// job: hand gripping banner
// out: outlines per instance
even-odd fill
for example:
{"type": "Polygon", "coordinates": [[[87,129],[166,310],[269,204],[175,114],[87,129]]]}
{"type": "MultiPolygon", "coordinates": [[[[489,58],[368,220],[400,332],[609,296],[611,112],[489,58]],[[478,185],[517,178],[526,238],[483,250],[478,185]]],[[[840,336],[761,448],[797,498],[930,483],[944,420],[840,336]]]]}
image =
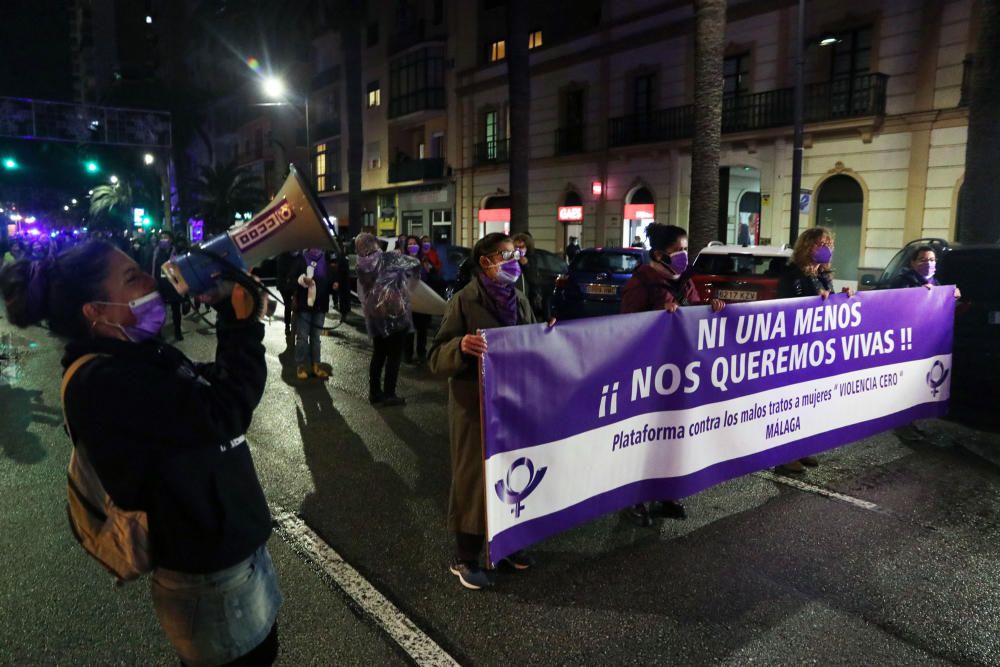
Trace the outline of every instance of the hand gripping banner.
{"type": "Polygon", "coordinates": [[[716,315],[706,306],[557,323],[555,327],[532,325],[487,330],[488,351],[482,362],[481,386],[489,553],[493,563],[521,548],[606,513],[645,501],[682,498],[723,481],[849,443],[916,419],[944,415],[949,397],[954,304],[953,286],[834,295],[730,305],[716,315]]]}

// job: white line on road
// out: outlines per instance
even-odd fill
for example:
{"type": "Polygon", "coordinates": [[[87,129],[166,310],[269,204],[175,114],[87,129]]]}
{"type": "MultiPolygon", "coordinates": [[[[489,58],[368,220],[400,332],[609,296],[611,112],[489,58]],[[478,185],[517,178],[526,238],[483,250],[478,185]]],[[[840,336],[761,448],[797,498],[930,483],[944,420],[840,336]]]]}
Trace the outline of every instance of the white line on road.
{"type": "Polygon", "coordinates": [[[758,471],[755,475],[773,482],[784,484],[791,487],[852,505],[859,508],[891,516],[891,511],[885,509],[874,503],[816,486],[782,475],[778,475],[768,471],[758,471]]]}
{"type": "Polygon", "coordinates": [[[327,575],[406,652],[417,665],[431,667],[458,666],[458,662],[419,628],[320,537],[300,518],[294,514],[276,507],[271,508],[277,530],[280,536],[287,541],[327,575]]]}

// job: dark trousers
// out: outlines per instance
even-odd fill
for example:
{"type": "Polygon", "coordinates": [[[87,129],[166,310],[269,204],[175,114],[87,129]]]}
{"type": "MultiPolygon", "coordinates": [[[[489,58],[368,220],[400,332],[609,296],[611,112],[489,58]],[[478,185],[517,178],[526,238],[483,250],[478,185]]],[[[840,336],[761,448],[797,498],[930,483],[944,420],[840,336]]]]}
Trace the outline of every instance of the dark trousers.
{"type": "Polygon", "coordinates": [[[391,396],[395,395],[403,348],[407,334],[403,332],[398,332],[385,337],[379,336],[373,336],[373,353],[370,365],[370,397],[391,396]],[[384,367],[385,371],[384,385],[382,383],[382,373],[384,367]]]}
{"type": "Polygon", "coordinates": [[[427,345],[428,331],[431,320],[431,315],[422,313],[412,313],[412,320],[415,331],[407,334],[404,352],[404,357],[408,362],[415,358],[418,360],[425,360],[427,355],[427,345]],[[414,353],[414,341],[417,346],[414,353]]]}
{"type": "Polygon", "coordinates": [[[181,305],[181,301],[172,301],[170,304],[174,332],[175,338],[181,339],[182,335],[181,324],[182,318],[181,305]]]}
{"type": "Polygon", "coordinates": [[[293,316],[292,301],[294,293],[293,291],[284,290],[280,292],[284,306],[284,321],[286,334],[292,331],[293,321],[293,316]]]}
{"type": "Polygon", "coordinates": [[[454,533],[455,543],[455,554],[458,560],[478,563],[483,546],[485,535],[480,535],[457,532],[454,533]]]}

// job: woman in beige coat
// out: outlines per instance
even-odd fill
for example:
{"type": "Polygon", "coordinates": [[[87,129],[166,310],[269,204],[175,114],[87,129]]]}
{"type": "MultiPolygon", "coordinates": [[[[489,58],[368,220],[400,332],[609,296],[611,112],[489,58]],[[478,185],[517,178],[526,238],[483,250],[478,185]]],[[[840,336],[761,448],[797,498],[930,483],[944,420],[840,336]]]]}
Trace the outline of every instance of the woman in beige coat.
{"type": "MultiPolygon", "coordinates": [[[[452,474],[447,525],[455,539],[455,553],[450,568],[464,587],[475,591],[493,584],[492,573],[481,568],[479,562],[486,531],[483,463],[478,376],[478,360],[486,351],[486,340],[477,332],[483,329],[534,323],[535,319],[526,297],[513,287],[521,271],[511,238],[495,232],[486,236],[475,245],[471,259],[472,277],[468,284],[452,297],[448,304],[442,324],[433,342],[429,362],[431,373],[449,378],[449,421],[452,474]]],[[[516,553],[504,560],[506,564],[518,570],[530,568],[532,560],[524,554],[516,553]]]]}

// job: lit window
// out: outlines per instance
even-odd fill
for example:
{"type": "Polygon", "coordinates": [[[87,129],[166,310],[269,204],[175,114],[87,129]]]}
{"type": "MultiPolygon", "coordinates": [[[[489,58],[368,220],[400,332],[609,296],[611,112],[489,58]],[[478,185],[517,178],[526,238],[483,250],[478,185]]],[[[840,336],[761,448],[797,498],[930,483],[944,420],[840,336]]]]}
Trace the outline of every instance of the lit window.
{"type": "Polygon", "coordinates": [[[543,46],[543,34],[541,30],[537,30],[530,33],[529,38],[529,49],[534,49],[543,46]]]}
{"type": "Polygon", "coordinates": [[[316,147],[315,166],[316,182],[316,189],[321,192],[326,190],[327,173],[326,160],[326,144],[318,144],[316,147]]]}
{"type": "Polygon", "coordinates": [[[490,62],[496,62],[505,59],[505,40],[500,40],[492,43],[490,50],[490,62]]]}
{"type": "Polygon", "coordinates": [[[368,96],[367,101],[368,108],[380,107],[380,90],[378,81],[375,81],[368,84],[367,92],[368,96]]]}
{"type": "Polygon", "coordinates": [[[372,170],[379,169],[381,165],[380,142],[372,142],[367,145],[367,160],[368,168],[372,170]]]}

